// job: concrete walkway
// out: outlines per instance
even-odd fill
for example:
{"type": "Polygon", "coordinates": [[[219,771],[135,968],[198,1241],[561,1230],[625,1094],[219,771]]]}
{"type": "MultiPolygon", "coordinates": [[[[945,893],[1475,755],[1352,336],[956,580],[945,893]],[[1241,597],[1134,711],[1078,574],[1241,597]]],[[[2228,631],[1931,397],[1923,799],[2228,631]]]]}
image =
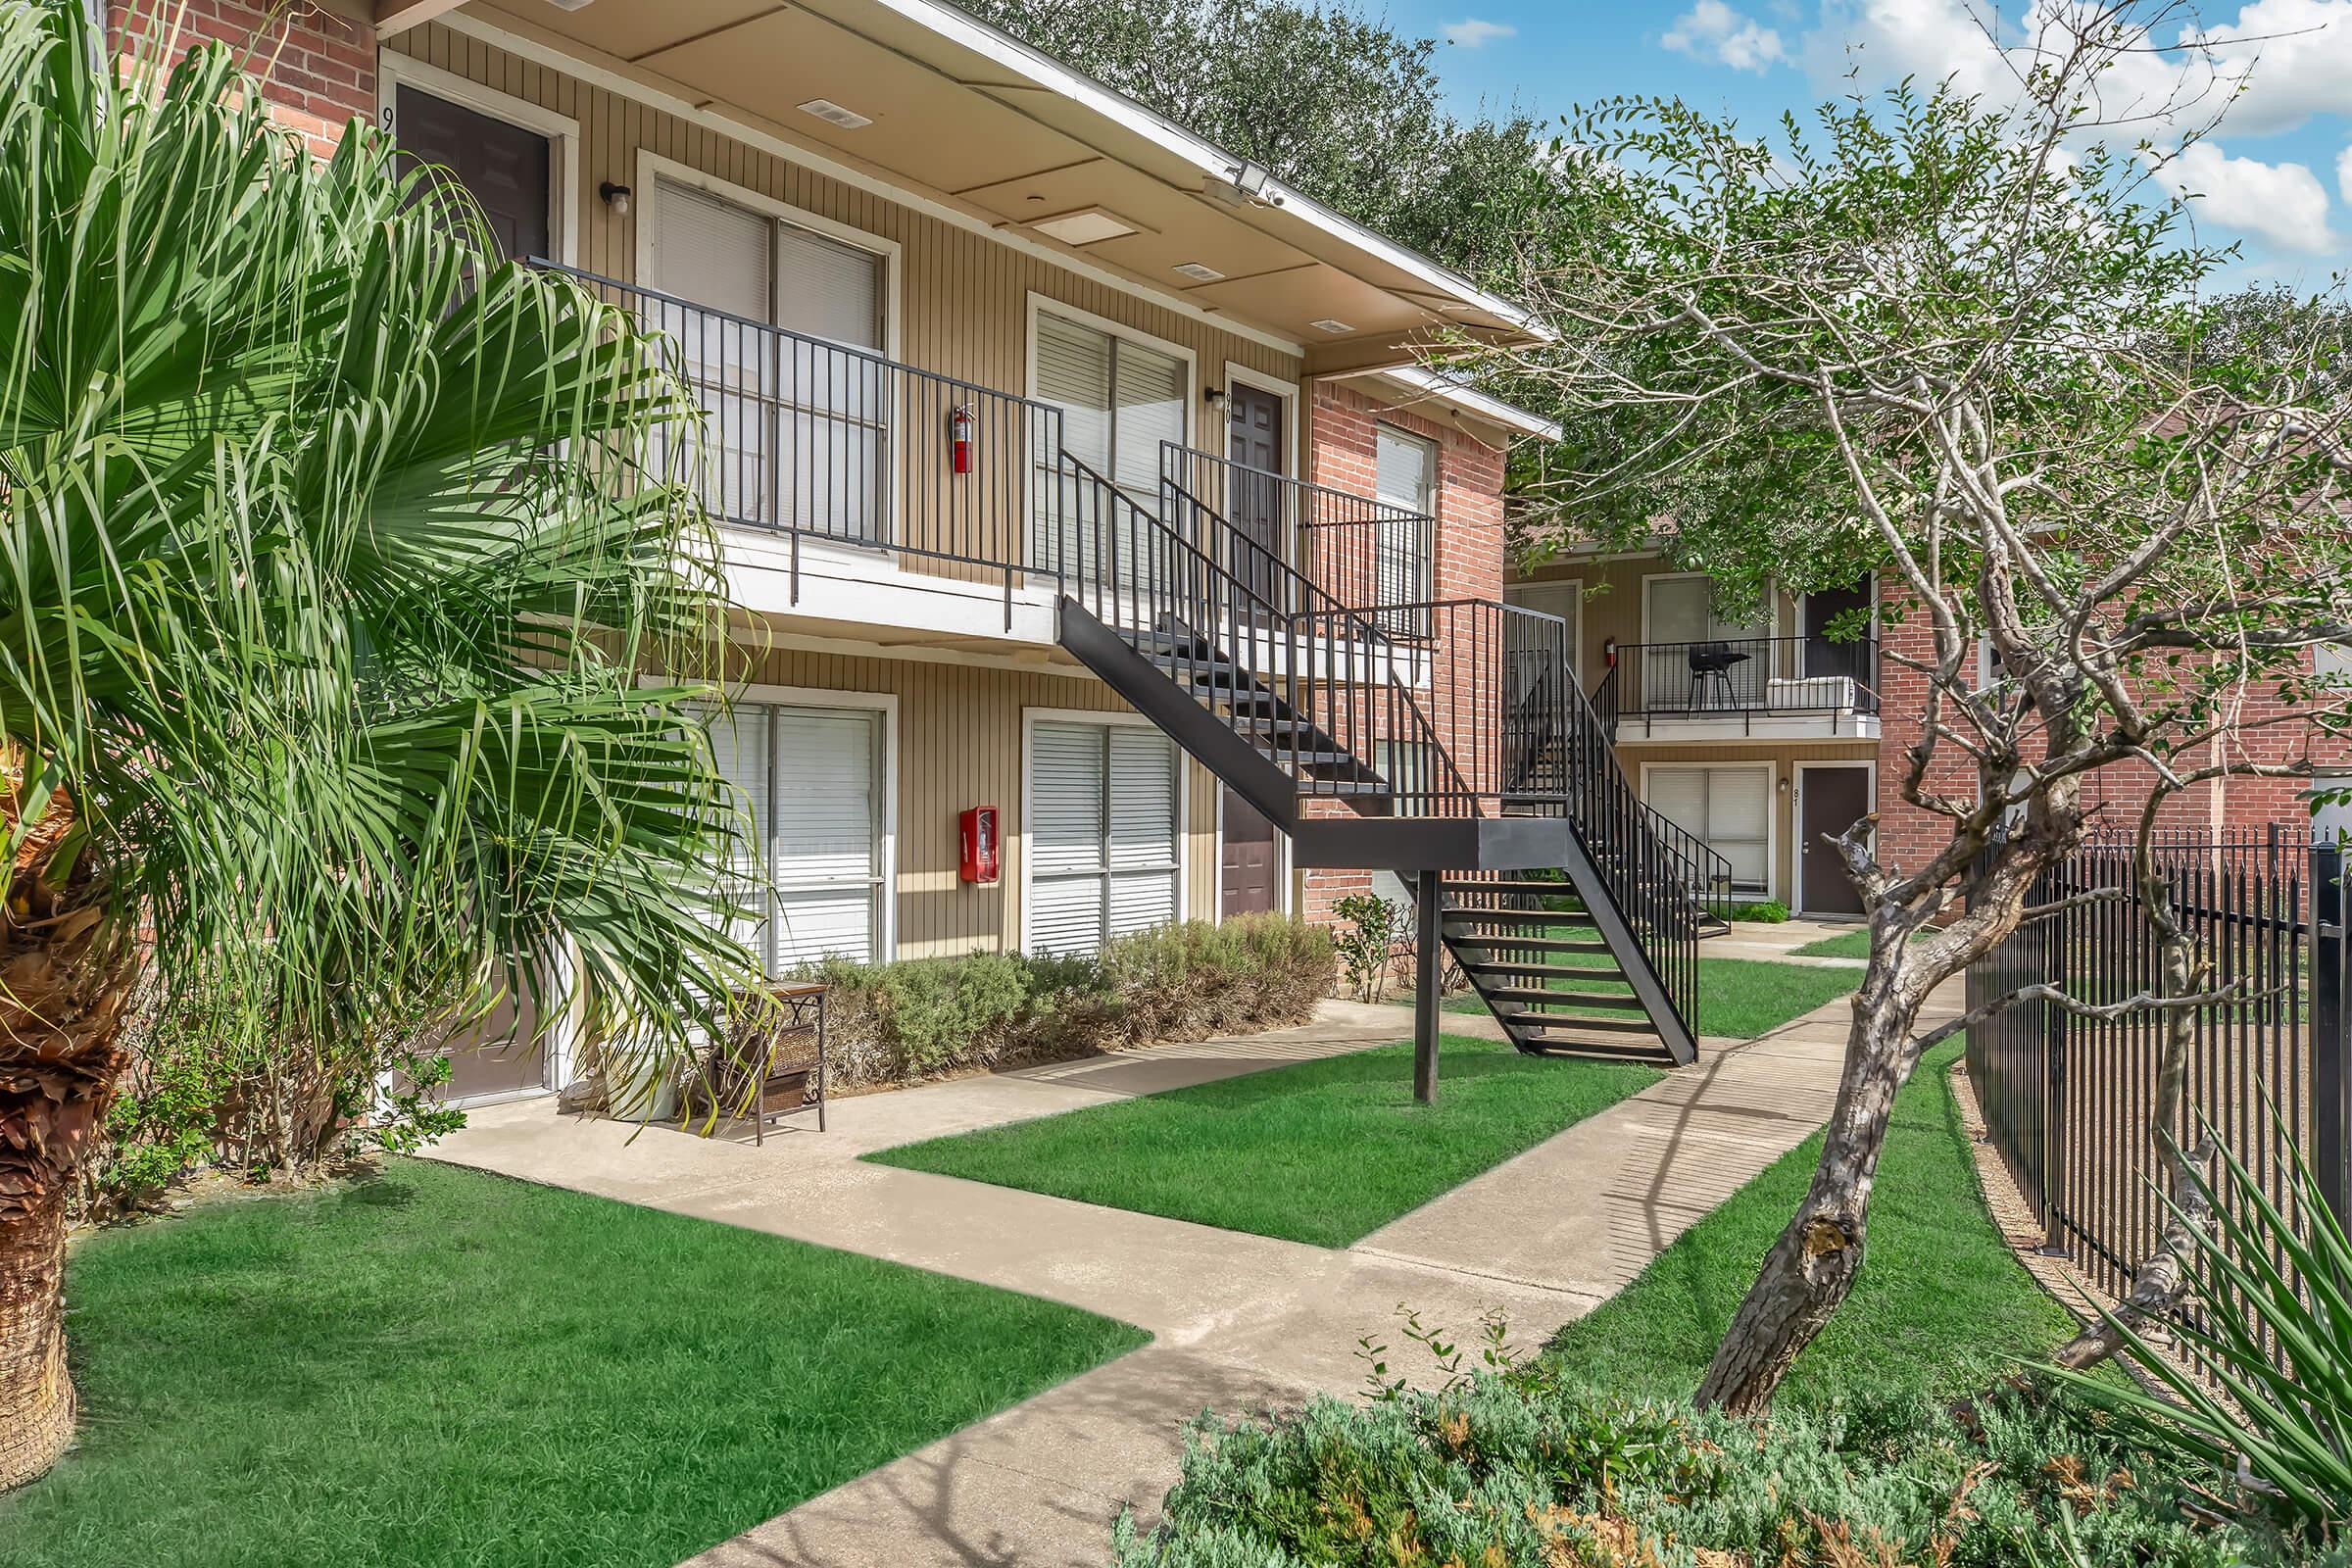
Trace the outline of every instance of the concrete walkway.
{"type": "MultiPolygon", "coordinates": [[[[1362,1334],[1403,1348],[1394,1312],[1400,1301],[1466,1337],[1484,1313],[1501,1312],[1528,1348],[1622,1287],[1681,1231],[1805,1136],[1828,1112],[1845,1032],[1841,1002],[1751,1043],[1705,1041],[1701,1060],[1339,1251],[857,1161],[858,1153],[927,1136],[992,1125],[1392,1041],[1401,1033],[1396,1009],[1328,1004],[1316,1025],[1252,1037],[1178,1046],[835,1102],[831,1132],[771,1135],[766,1146],[557,1116],[544,1101],[489,1108],[435,1152],[439,1158],[857,1251],[1067,1302],[1144,1327],[1155,1343],[825,1494],[694,1560],[706,1565],[1101,1565],[1111,1520],[1130,1503],[1148,1517],[1177,1474],[1182,1422],[1204,1407],[1237,1414],[1361,1387],[1365,1370],[1352,1353],[1362,1334]]],[[[1392,1353],[1396,1371],[1423,1370],[1392,1353]]]]}

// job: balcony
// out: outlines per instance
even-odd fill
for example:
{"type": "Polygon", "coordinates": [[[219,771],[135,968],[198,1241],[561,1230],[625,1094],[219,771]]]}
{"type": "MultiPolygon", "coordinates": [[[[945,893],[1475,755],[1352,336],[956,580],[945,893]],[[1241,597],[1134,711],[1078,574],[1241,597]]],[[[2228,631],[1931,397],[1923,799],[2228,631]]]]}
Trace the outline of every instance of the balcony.
{"type": "Polygon", "coordinates": [[[1612,663],[1592,694],[1595,709],[1618,742],[1646,740],[1796,739],[1877,738],[1879,647],[1874,639],[1836,642],[1812,637],[1761,637],[1698,642],[1645,643],[1615,646],[1612,663]]]}
{"type": "Polygon", "coordinates": [[[957,636],[991,634],[1051,643],[1055,600],[1082,576],[1122,583],[1148,552],[1147,519],[1157,520],[1263,596],[1260,612],[1275,618],[1328,617],[1333,608],[1381,617],[1381,630],[1396,636],[1426,635],[1434,519],[1388,504],[1233,464],[1212,454],[1163,442],[1157,490],[1104,477],[1066,452],[1061,407],[900,363],[872,351],[809,336],[634,284],[542,262],[666,338],[702,416],[699,433],[674,432],[654,462],[695,491],[711,516],[735,530],[725,553],[735,599],[748,607],[839,620],[903,624],[957,636]],[[1316,605],[1284,605],[1282,566],[1298,566],[1320,593],[1316,605]],[[1228,506],[1245,523],[1224,526],[1228,506]]]}

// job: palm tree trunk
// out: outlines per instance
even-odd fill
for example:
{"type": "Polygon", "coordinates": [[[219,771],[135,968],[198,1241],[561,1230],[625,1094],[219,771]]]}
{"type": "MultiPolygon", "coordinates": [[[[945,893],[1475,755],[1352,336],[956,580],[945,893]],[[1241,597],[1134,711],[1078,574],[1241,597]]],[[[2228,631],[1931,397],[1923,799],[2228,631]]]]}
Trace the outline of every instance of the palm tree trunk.
{"type": "Polygon", "coordinates": [[[124,1061],[122,1029],[136,964],[94,948],[92,923],[71,917],[29,930],[19,927],[0,961],[0,1492],[45,1473],[71,1442],[76,1402],[67,1366],[63,1309],[63,1272],[67,1202],[80,1165],[95,1152],[124,1061]]]}
{"type": "Polygon", "coordinates": [[[0,1491],[30,1481],[46,1471],[66,1449],[72,1438],[76,1401],[66,1364],[62,1295],[66,1204],[63,1185],[45,1193],[31,1205],[13,1204],[0,1229],[0,1491]]]}

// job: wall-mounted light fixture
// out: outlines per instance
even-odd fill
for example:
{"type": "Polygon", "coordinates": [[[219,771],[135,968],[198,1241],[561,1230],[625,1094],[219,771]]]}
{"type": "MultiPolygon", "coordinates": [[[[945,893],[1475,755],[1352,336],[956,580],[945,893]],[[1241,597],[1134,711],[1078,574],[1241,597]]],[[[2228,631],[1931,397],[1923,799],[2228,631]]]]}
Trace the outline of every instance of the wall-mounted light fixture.
{"type": "Polygon", "coordinates": [[[629,215],[632,192],[629,186],[608,180],[599,184],[599,195],[615,216],[624,218],[629,215]]]}
{"type": "Polygon", "coordinates": [[[1202,393],[1203,401],[1212,406],[1220,405],[1225,401],[1227,393],[1225,388],[1217,386],[1205,386],[1202,393]]]}

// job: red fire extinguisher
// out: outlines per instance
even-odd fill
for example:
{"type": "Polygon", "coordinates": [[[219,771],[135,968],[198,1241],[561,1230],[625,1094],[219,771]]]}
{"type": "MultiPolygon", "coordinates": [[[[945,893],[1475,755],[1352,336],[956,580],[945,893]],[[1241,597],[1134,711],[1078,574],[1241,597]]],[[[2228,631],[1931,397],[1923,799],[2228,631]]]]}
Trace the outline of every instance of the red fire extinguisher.
{"type": "Polygon", "coordinates": [[[970,473],[972,465],[972,451],[976,420],[970,406],[956,406],[951,411],[950,425],[952,471],[958,475],[970,473]]]}

